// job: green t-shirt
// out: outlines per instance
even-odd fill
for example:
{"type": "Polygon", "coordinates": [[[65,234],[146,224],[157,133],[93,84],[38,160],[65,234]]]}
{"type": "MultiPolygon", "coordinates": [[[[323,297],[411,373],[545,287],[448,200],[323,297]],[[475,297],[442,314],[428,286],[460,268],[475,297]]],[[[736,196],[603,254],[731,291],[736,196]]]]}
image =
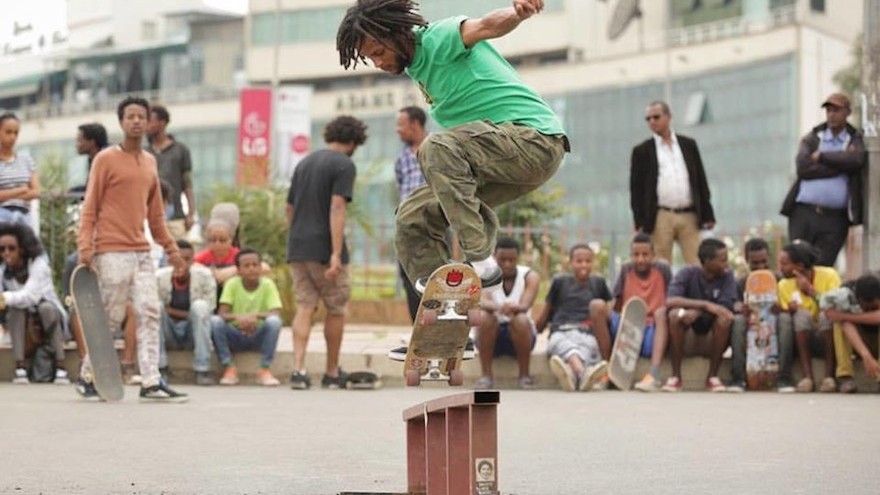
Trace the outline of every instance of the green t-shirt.
{"type": "Polygon", "coordinates": [[[249,291],[244,287],[240,276],[235,276],[227,281],[224,285],[219,304],[225,304],[230,306],[232,314],[240,314],[261,313],[282,308],[280,297],[276,286],[273,281],[265,277],[261,277],[259,285],[254,291],[249,291]]]}
{"type": "Polygon", "coordinates": [[[460,16],[431,23],[427,26],[416,28],[416,44],[414,60],[405,71],[420,87],[431,108],[431,115],[444,129],[466,123],[487,120],[495,124],[512,123],[528,126],[546,135],[565,134],[560,121],[544,100],[533,90],[525,85],[513,67],[487,41],[480,41],[470,48],[466,48],[460,35],[460,24],[468,18],[460,16]]]}

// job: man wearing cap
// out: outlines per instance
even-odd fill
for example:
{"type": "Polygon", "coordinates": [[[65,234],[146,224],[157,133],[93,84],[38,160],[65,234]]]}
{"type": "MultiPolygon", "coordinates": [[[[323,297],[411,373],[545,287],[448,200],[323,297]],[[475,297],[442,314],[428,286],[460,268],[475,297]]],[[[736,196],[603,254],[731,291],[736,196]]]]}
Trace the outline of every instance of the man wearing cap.
{"type": "Polygon", "coordinates": [[[796,159],[797,178],[785,199],[780,213],[789,217],[788,233],[791,240],[806,240],[820,251],[819,266],[833,266],[839,252],[846,240],[849,226],[861,224],[863,204],[861,174],[867,159],[862,133],[846,122],[852,110],[849,98],[841,93],[833,93],[821,104],[826,113],[826,122],[815,127],[801,139],[796,159]]]}

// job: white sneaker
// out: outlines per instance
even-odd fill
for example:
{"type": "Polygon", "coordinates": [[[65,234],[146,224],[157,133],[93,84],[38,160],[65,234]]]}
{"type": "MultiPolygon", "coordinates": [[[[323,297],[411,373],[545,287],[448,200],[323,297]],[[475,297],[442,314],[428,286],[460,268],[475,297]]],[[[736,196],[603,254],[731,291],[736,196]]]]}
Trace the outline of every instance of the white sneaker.
{"type": "Polygon", "coordinates": [[[559,382],[562,389],[566,391],[571,392],[576,389],[576,378],[570,367],[563,361],[561,357],[555,355],[550,358],[549,363],[551,370],[559,382]]]}
{"type": "Polygon", "coordinates": [[[26,369],[22,368],[16,368],[14,372],[14,376],[12,382],[14,384],[18,384],[25,385],[30,383],[27,373],[26,369]]]}
{"type": "Polygon", "coordinates": [[[585,370],[583,376],[580,378],[579,391],[589,391],[593,389],[594,385],[600,381],[602,377],[607,376],[607,372],[608,362],[603,360],[585,370]]]}
{"type": "Polygon", "coordinates": [[[489,258],[483,260],[470,262],[478,276],[480,277],[483,290],[491,290],[501,285],[503,276],[501,269],[494,257],[490,256],[489,258]]]}
{"type": "Polygon", "coordinates": [[[57,385],[68,385],[71,383],[67,372],[63,369],[56,369],[55,376],[53,383],[57,385]]]}

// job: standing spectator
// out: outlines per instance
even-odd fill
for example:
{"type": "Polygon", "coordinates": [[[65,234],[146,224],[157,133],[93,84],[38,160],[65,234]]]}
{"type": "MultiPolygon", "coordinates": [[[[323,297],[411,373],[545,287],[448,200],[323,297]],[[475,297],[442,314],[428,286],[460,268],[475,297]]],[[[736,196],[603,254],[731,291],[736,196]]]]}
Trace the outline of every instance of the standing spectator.
{"type": "Polygon", "coordinates": [[[627,302],[635,296],[644,299],[647,309],[643,340],[640,355],[651,359],[650,371],[634,386],[638,390],[648,392],[658,391],[661,387],[660,376],[660,369],[668,340],[666,304],[667,291],[672,275],[668,263],[655,259],[653,244],[649,235],[645,233],[637,233],[631,243],[631,260],[622,267],[613,291],[614,298],[614,310],[611,316],[612,337],[615,338],[620,324],[621,313],[627,302]]]}
{"type": "Polygon", "coordinates": [[[821,295],[841,286],[841,281],[837,272],[832,268],[818,265],[819,252],[806,241],[798,241],[783,247],[779,255],[779,268],[783,278],[778,283],[780,311],[790,313],[803,378],[796,386],[797,392],[808,393],[814,390],[814,381],[811,362],[812,353],[825,355],[825,376],[820,385],[820,392],[830,393],[837,391],[837,384],[834,378],[835,372],[835,342],[832,335],[833,325],[820,311],[817,301],[821,295]]]}
{"type": "Polygon", "coordinates": [[[548,348],[551,369],[565,391],[590,391],[597,382],[607,375],[607,359],[603,351],[606,346],[610,355],[610,337],[608,329],[609,312],[607,302],[613,298],[603,277],[591,274],[595,256],[591,248],[583,243],[572,247],[569,252],[569,273],[554,277],[547,295],[543,310],[536,321],[537,332],[542,332],[549,322],[551,327],[548,348]]]}
{"type": "Polygon", "coordinates": [[[261,256],[255,250],[244,248],[236,255],[236,265],[240,274],[230,279],[224,287],[220,300],[218,315],[211,316],[211,330],[220,362],[224,369],[220,385],[235,385],[239,383],[239,376],[233,358],[233,352],[248,350],[259,350],[261,354],[260,368],[257,372],[257,382],[264,386],[277,386],[280,382],[270,371],[282,324],[280,316],[282,305],[277,287],[271,279],[261,276],[261,256]]]}
{"type": "Polygon", "coordinates": [[[847,119],[851,112],[850,100],[845,94],[835,93],[828,97],[822,105],[826,113],[826,122],[815,127],[801,139],[796,158],[797,179],[784,200],[781,213],[789,218],[788,233],[791,240],[804,240],[816,248],[820,255],[817,264],[821,266],[834,266],[839,252],[846,240],[849,225],[859,225],[862,221],[863,203],[861,177],[867,158],[862,132],[847,123],[847,119]]]}
{"type": "MultiPolygon", "coordinates": [[[[117,115],[125,137],[122,143],[104,150],[96,156],[88,183],[77,241],[80,263],[96,270],[110,329],[117,328],[124,315],[126,302],[132,302],[136,313],[138,358],[142,379],[140,400],[154,402],[182,402],[188,399],[186,395],[175,391],[159,378],[159,321],[160,311],[155,270],[143,226],[146,219],[153,237],[166,251],[169,263],[179,272],[184,271],[184,263],[164,221],[164,211],[155,159],[141,148],[141,144],[149,113],[149,103],[140,98],[128,97],[118,104],[117,115]]],[[[77,390],[85,398],[97,397],[92,380],[92,367],[87,354],[84,359],[77,390]]]]}
{"type": "Polygon", "coordinates": [[[210,374],[212,345],[210,318],[216,307],[217,287],[211,272],[204,266],[193,263],[193,246],[187,241],[179,238],[177,245],[187,269],[181,274],[176,276],[172,267],[161,268],[157,273],[157,281],[159,298],[162,305],[160,343],[160,370],[168,370],[167,346],[172,345],[178,349],[193,349],[194,354],[193,368],[195,372],[196,385],[212,385],[214,381],[210,374]]]}
{"type": "Polygon", "coordinates": [[[497,240],[494,255],[502,271],[502,290],[482,291],[480,306],[483,313],[482,322],[478,329],[477,346],[481,349],[480,360],[482,375],[475,385],[476,389],[489,389],[494,387],[494,377],[492,367],[494,357],[506,355],[516,358],[518,367],[518,387],[522,389],[532,389],[535,383],[529,373],[531,353],[535,345],[537,333],[535,324],[531,315],[531,308],[537,295],[540,279],[537,273],[527,266],[518,264],[520,252],[519,242],[511,238],[504,237],[497,240]]]}
{"type": "Polygon", "coordinates": [[[359,0],[347,10],[336,35],[340,63],[347,69],[369,59],[378,70],[397,75],[405,73],[416,83],[430,106],[433,119],[446,130],[430,135],[419,149],[419,159],[429,187],[416,190],[398,209],[395,245],[406,272],[418,291],[433,271],[450,260],[450,250],[445,233],[450,226],[459,239],[463,258],[473,265],[485,289],[501,284],[501,271],[492,255],[498,230],[498,218],[492,209],[538,189],[554,175],[570,146],[559,118],[535,90],[525,84],[512,66],[498,53],[489,41],[507,35],[526,20],[542,12],[544,0],[516,0],[479,18],[456,16],[430,23],[422,17],[414,0],[359,0]]]}
{"type": "Polygon", "coordinates": [[[654,101],[646,108],[645,119],[654,136],[633,148],[631,159],[630,183],[631,205],[636,231],[650,233],[658,257],[671,262],[674,240],[680,246],[685,263],[697,264],[701,229],[711,230],[715,224],[715,216],[710,200],[710,192],[702,160],[696,142],[691,138],[676,134],[671,127],[672,116],[668,105],[661,101],[654,101]]]}
{"type": "MultiPolygon", "coordinates": [[[[413,191],[426,185],[425,179],[417,160],[417,154],[421,144],[427,136],[425,126],[427,117],[423,109],[415,106],[410,106],[400,109],[397,118],[397,133],[404,145],[395,162],[395,174],[399,195],[400,204],[409,197],[413,191]]],[[[412,283],[406,275],[403,265],[399,263],[399,272],[406,295],[411,320],[414,322],[420,301],[420,296],[415,290],[412,283]]]]}
{"type": "Polygon", "coordinates": [[[23,223],[34,229],[30,215],[30,201],[40,197],[40,186],[35,163],[30,155],[15,152],[15,145],[18,138],[20,126],[19,120],[13,113],[5,113],[0,116],[0,223],[23,223]]]}
{"type": "MultiPolygon", "coordinates": [[[[743,392],[746,387],[747,333],[749,326],[750,309],[744,300],[744,296],[748,273],[736,281],[737,291],[737,301],[734,307],[734,321],[731,332],[731,347],[732,351],[731,374],[731,382],[726,390],[735,393],[743,392]]],[[[783,312],[776,315],[776,326],[779,370],[777,376],[777,391],[781,393],[790,393],[795,391],[791,374],[794,340],[790,313],[783,312]]],[[[750,272],[770,269],[770,257],[769,246],[763,238],[753,238],[746,242],[744,249],[744,256],[750,272]]],[[[777,281],[781,278],[776,274],[777,281]]]]}
{"type": "Polygon", "coordinates": [[[709,370],[706,382],[706,390],[713,392],[724,392],[726,388],[718,376],[722,356],[729,343],[730,332],[734,317],[733,311],[736,300],[736,285],[733,274],[728,265],[728,252],[724,243],[714,238],[707,238],[700,243],[698,253],[700,265],[688,265],[677,272],[670,285],[667,298],[667,309],[669,321],[672,375],[663,386],[663,391],[676,392],[682,389],[681,370],[686,330],[690,329],[700,336],[712,333],[709,370]]]}
{"type": "Polygon", "coordinates": [[[351,157],[357,148],[365,142],[367,126],[358,119],[348,116],[340,116],[329,123],[324,129],[324,138],[328,148],[309,153],[296,167],[288,194],[286,214],[290,227],[287,248],[287,258],[290,263],[297,308],[293,323],[294,357],[294,371],[291,376],[291,388],[307,390],[311,385],[305,365],[305,357],[314,314],[319,300],[323,300],[327,313],[324,322],[324,334],[327,347],[326,371],[322,379],[322,388],[345,388],[347,376],[338,365],[347,305],[351,291],[348,267],[349,257],[344,235],[347,203],[353,198],[356,169],[351,157]]]}
{"type": "Polygon", "coordinates": [[[196,207],[192,181],[192,164],[189,150],[185,145],[177,141],[166,131],[170,121],[170,114],[164,106],[154,105],[151,109],[147,132],[150,144],[148,151],[155,156],[158,164],[159,176],[169,184],[174,193],[172,198],[168,198],[169,202],[173,204],[173,210],[167,223],[172,236],[176,238],[185,237],[190,228],[194,225],[196,207]],[[184,214],[181,198],[181,193],[185,195],[187,203],[187,213],[184,214]]]}
{"type": "Polygon", "coordinates": [[[25,356],[27,318],[38,318],[43,341],[51,343],[55,361],[55,384],[70,384],[64,365],[64,340],[67,323],[67,315],[56,294],[48,261],[39,242],[31,229],[22,224],[0,224],[0,286],[2,290],[0,297],[0,310],[6,310],[6,325],[11,335],[15,365],[13,383],[29,384],[25,356]]]}
{"type": "MultiPolygon", "coordinates": [[[[86,183],[87,183],[93,160],[96,154],[108,146],[108,139],[106,130],[103,125],[96,123],[88,123],[79,125],[75,143],[76,150],[79,155],[85,155],[87,158],[87,164],[86,183]]],[[[69,192],[84,194],[86,187],[85,182],[84,184],[72,187],[69,192]]]]}

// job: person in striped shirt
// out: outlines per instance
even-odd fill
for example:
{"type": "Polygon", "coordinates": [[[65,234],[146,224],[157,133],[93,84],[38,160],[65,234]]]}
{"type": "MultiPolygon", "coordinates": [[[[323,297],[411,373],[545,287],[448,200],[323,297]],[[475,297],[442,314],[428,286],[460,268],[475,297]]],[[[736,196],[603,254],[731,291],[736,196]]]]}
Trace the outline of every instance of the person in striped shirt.
{"type": "Polygon", "coordinates": [[[0,116],[0,223],[23,223],[34,229],[30,215],[30,201],[39,197],[40,193],[40,186],[35,163],[31,155],[15,152],[15,146],[20,132],[20,121],[13,113],[5,113],[0,116]]]}

